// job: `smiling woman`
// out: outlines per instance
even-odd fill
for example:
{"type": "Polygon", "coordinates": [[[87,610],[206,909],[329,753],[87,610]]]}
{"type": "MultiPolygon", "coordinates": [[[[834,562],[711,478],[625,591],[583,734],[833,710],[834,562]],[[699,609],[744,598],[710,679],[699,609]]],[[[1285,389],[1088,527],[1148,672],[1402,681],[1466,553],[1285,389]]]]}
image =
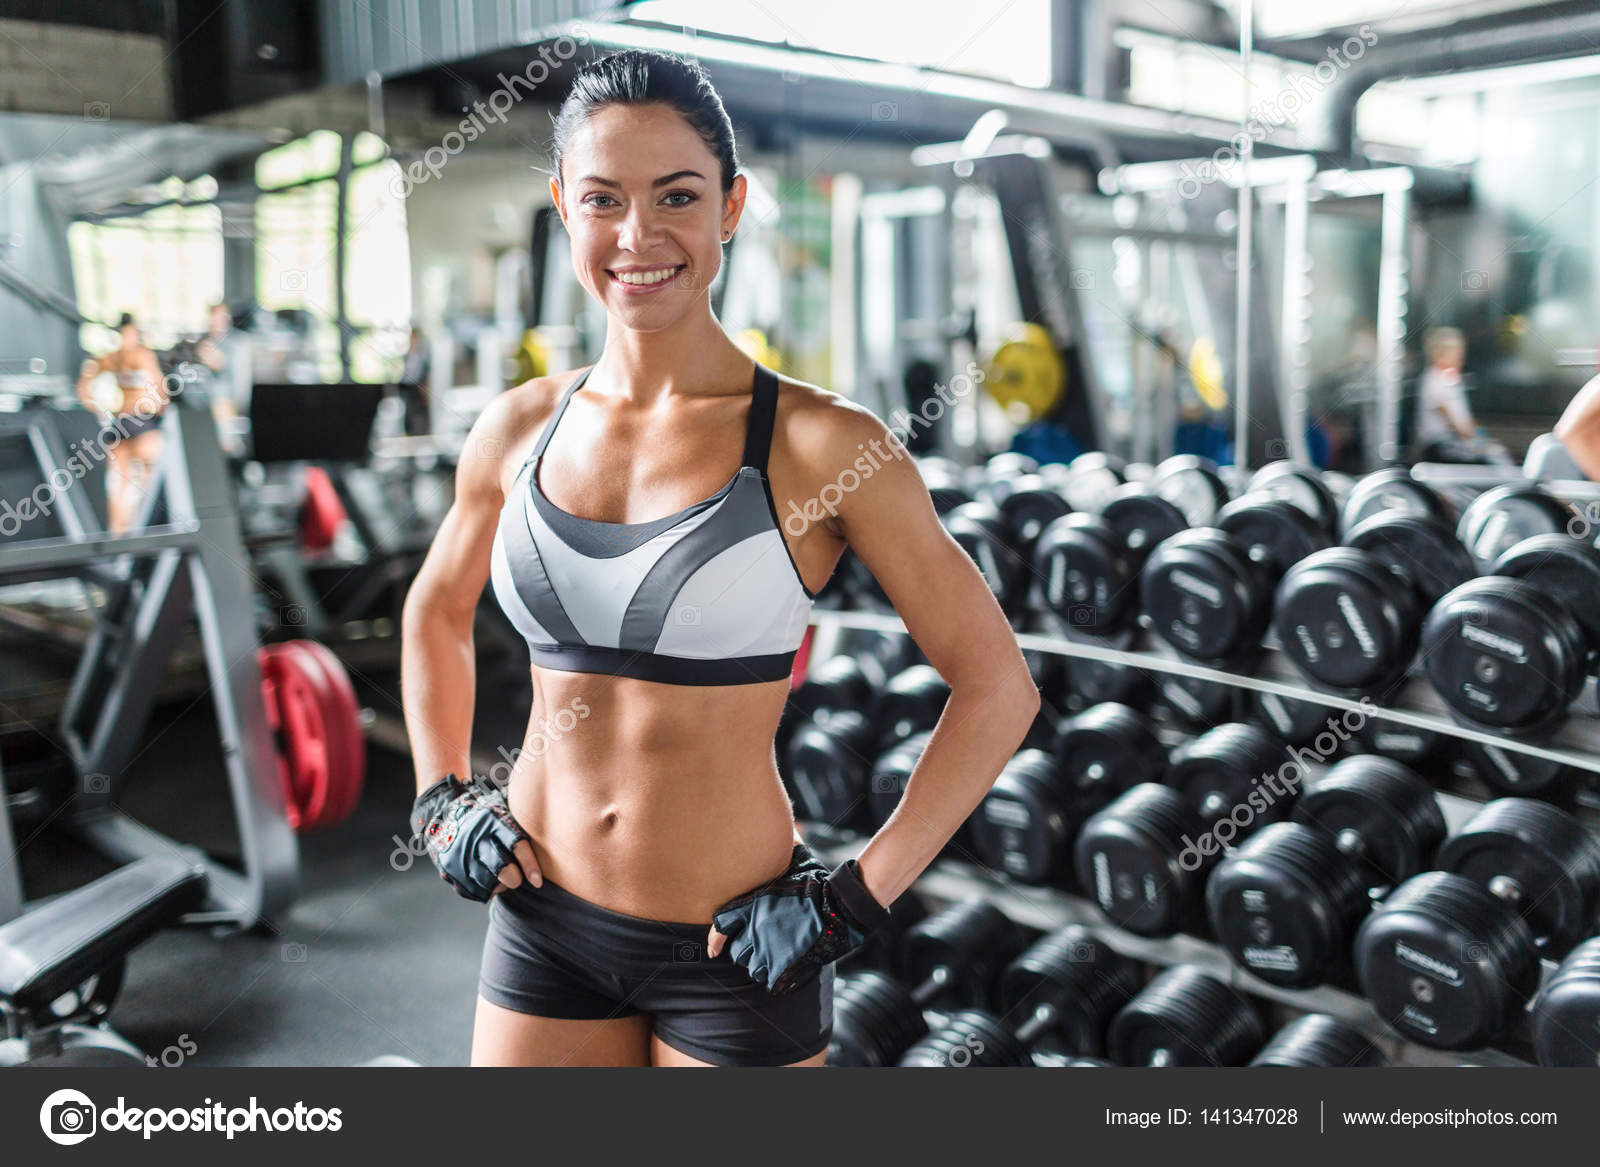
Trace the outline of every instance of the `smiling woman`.
{"type": "Polygon", "coordinates": [[[608,315],[604,351],[588,370],[535,379],[500,396],[476,422],[459,463],[456,498],[405,601],[403,696],[420,789],[412,819],[445,879],[463,896],[491,902],[472,1052],[473,1064],[820,1065],[832,1031],[832,961],[863,942],[978,803],[1031,724],[1040,700],[1008,624],[971,560],[942,529],[921,476],[882,420],[839,396],[756,367],[721,328],[707,293],[746,201],[730,121],[700,66],[659,54],[625,51],[581,70],[556,121],[550,195],[569,235],[575,275],[608,315]],[[797,840],[793,814],[775,765],[774,737],[813,600],[849,544],[878,579],[928,659],[951,685],[950,701],[894,817],[854,859],[828,871],[797,840]],[[504,787],[457,781],[467,770],[473,699],[471,627],[485,582],[529,645],[534,695],[526,742],[504,787]],[[895,451],[865,485],[798,530],[778,520],[820,496],[866,447],[895,451]],[[585,715],[557,736],[543,734],[548,721],[581,707],[585,715]]]}

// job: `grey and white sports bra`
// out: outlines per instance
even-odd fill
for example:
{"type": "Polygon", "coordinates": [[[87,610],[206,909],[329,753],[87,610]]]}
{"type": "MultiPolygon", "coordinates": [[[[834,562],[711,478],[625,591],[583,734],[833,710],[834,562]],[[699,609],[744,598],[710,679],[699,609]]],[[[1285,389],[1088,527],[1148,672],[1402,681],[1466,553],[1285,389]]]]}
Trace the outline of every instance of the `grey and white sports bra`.
{"type": "Polygon", "coordinates": [[[528,643],[532,663],[556,670],[624,676],[680,685],[729,685],[787,679],[807,625],[814,596],[804,585],[783,536],[766,472],[779,388],[774,374],[757,365],[741,464],[730,481],[712,496],[665,517],[645,523],[614,523],[580,518],[556,507],[540,490],[537,468],[569,400],[589,375],[586,369],[566,390],[503,504],[493,544],[491,578],[496,600],[528,643]]]}

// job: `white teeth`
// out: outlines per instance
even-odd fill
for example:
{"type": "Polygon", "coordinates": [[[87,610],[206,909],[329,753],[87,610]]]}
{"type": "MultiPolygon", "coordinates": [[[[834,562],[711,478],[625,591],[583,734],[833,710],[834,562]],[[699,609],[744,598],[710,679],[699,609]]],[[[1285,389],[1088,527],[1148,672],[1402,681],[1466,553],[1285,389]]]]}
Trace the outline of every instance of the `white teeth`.
{"type": "Polygon", "coordinates": [[[671,278],[676,274],[677,268],[671,268],[648,272],[633,272],[615,273],[614,278],[621,282],[632,285],[649,285],[658,283],[671,278]]]}

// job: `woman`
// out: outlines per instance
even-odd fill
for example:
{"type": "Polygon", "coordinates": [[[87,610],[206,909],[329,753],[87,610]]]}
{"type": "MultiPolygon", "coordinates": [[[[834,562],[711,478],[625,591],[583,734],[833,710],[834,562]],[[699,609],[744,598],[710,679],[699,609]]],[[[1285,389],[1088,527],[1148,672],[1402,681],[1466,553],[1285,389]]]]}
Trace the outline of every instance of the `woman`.
{"type": "Polygon", "coordinates": [[[886,427],[865,408],[753,366],[712,316],[706,294],[746,198],[727,114],[699,66],[659,54],[625,51],[582,70],[556,120],[551,195],[569,233],[576,276],[608,312],[607,342],[596,364],[579,374],[537,378],[498,397],[475,423],[460,457],[457,496],[409,593],[404,612],[403,697],[420,790],[412,821],[445,879],[467,898],[491,900],[472,1050],[473,1065],[821,1065],[831,1031],[831,963],[870,932],[972,811],[1025,734],[1040,701],[1011,632],[977,569],[941,527],[914,464],[892,456],[869,479],[858,473],[863,449],[894,447],[886,427]],[[873,571],[953,695],[896,814],[855,859],[828,873],[802,849],[775,764],[773,740],[811,603],[848,543],[873,571]],[[496,597],[530,643],[535,705],[506,790],[455,779],[467,773],[474,681],[471,619],[484,584],[492,577],[496,597]]]}
{"type": "Polygon", "coordinates": [[[154,353],[142,344],[140,331],[132,315],[124,312],[118,323],[120,346],[106,355],[85,362],[77,384],[77,396],[90,411],[109,415],[106,425],[116,434],[106,447],[112,469],[107,482],[108,526],[111,535],[121,535],[130,528],[143,497],[143,488],[162,452],[161,417],[169,402],[161,369],[154,353]],[[96,378],[108,374],[115,378],[115,404],[102,401],[92,385],[96,378]]]}

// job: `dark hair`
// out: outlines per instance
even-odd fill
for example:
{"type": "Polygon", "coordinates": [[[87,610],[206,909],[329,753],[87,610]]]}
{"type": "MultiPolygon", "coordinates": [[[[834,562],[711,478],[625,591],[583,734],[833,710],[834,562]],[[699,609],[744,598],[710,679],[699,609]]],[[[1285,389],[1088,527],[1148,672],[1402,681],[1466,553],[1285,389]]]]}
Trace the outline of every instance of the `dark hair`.
{"type": "Polygon", "coordinates": [[[123,312],[116,327],[118,331],[130,326],[136,326],[135,320],[132,314],[128,312],[123,312]]]}
{"type": "Polygon", "coordinates": [[[625,50],[597,59],[580,70],[553,121],[552,162],[557,182],[561,182],[561,163],[573,135],[582,122],[606,106],[614,104],[632,105],[663,104],[677,111],[702,138],[720,162],[723,194],[730,190],[739,165],[732,126],[721,99],[700,63],[668,54],[642,50],[625,50]]]}

